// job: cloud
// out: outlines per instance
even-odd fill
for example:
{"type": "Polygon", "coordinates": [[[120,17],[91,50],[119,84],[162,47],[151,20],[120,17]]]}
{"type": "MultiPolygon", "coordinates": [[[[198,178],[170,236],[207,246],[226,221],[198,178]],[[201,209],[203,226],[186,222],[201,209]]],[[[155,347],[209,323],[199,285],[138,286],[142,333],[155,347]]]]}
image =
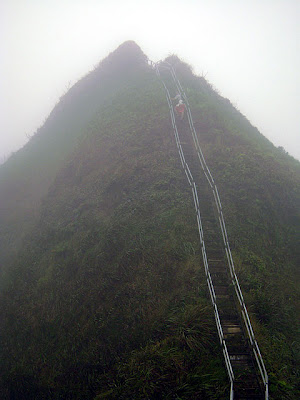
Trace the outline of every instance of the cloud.
{"type": "Polygon", "coordinates": [[[296,39],[300,35],[297,20],[299,13],[299,2],[291,0],[266,0],[243,2],[234,0],[188,1],[143,1],[49,0],[41,2],[33,0],[11,0],[1,6],[1,61],[1,105],[5,112],[1,117],[0,154],[6,154],[22,146],[27,141],[26,134],[32,133],[39,127],[70,83],[74,83],[125,40],[133,39],[154,62],[172,53],[176,53],[195,68],[196,73],[205,73],[208,79],[222,94],[233,102],[261,132],[277,145],[282,146],[293,155],[300,159],[299,139],[300,135],[300,123],[298,110],[300,86],[298,70],[300,65],[296,39]]]}

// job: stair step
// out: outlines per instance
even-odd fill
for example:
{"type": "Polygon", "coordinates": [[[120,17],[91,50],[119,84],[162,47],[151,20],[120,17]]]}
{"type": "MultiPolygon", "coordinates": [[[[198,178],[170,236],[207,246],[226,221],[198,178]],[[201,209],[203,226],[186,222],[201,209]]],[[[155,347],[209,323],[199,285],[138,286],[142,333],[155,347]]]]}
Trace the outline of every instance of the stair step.
{"type": "Polygon", "coordinates": [[[226,265],[224,261],[225,260],[219,259],[220,260],[208,258],[207,263],[208,261],[208,265],[211,265],[224,267],[226,265]]]}
{"type": "Polygon", "coordinates": [[[202,210],[201,209],[201,208],[200,206],[200,211],[203,211],[202,212],[202,221],[204,222],[208,222],[209,224],[209,222],[213,223],[217,222],[217,221],[214,215],[210,214],[211,215],[206,215],[208,214],[202,207],[202,210]]]}
{"type": "Polygon", "coordinates": [[[210,243],[209,245],[207,241],[205,242],[206,248],[207,258],[210,259],[216,259],[225,260],[223,251],[222,250],[222,249],[214,247],[210,247],[210,243]]]}
{"type": "Polygon", "coordinates": [[[211,276],[214,286],[219,286],[226,285],[227,287],[229,286],[228,283],[227,277],[225,276],[224,275],[211,273],[211,276]]]}
{"type": "Polygon", "coordinates": [[[227,340],[228,346],[229,346],[233,349],[239,349],[243,346],[244,347],[245,346],[245,342],[243,342],[244,337],[244,333],[240,326],[236,326],[226,326],[221,328],[223,328],[224,335],[227,340]]]}
{"type": "Polygon", "coordinates": [[[248,348],[244,345],[243,344],[232,346],[226,340],[227,350],[228,348],[228,353],[233,356],[233,357],[238,356],[241,354],[248,354],[249,360],[251,359],[252,360],[251,356],[248,351],[248,348]]]}
{"type": "Polygon", "coordinates": [[[229,356],[231,361],[238,362],[251,361],[251,358],[249,354],[247,353],[242,353],[238,354],[230,354],[230,356],[229,356]]]}
{"type": "Polygon", "coordinates": [[[227,271],[225,266],[223,265],[225,264],[216,264],[208,263],[208,267],[210,272],[212,272],[220,274],[222,273],[227,274],[227,271]]]}
{"type": "Polygon", "coordinates": [[[235,319],[238,317],[237,311],[236,310],[231,308],[229,309],[224,309],[224,307],[223,307],[219,310],[220,314],[221,322],[224,320],[235,319]]]}
{"type": "Polygon", "coordinates": [[[237,400],[264,400],[265,398],[263,392],[258,384],[256,375],[251,375],[253,376],[244,377],[240,380],[236,380],[235,382],[234,389],[234,399],[237,400]]]}
{"type": "Polygon", "coordinates": [[[220,258],[210,258],[207,260],[208,264],[217,265],[224,265],[224,260],[220,258]]]}
{"type": "Polygon", "coordinates": [[[226,335],[231,334],[241,333],[242,331],[240,326],[236,325],[228,325],[226,326],[222,326],[224,334],[226,335]]]}
{"type": "Polygon", "coordinates": [[[208,262],[209,269],[212,273],[213,272],[219,273],[224,272],[225,274],[226,270],[226,269],[224,265],[222,264],[215,264],[211,262],[208,262]]]}
{"type": "Polygon", "coordinates": [[[200,203],[200,208],[202,220],[209,223],[209,222],[213,223],[218,222],[218,221],[214,215],[212,210],[210,207],[209,209],[202,206],[202,208],[200,203]]]}
{"type": "Polygon", "coordinates": [[[228,349],[229,352],[230,350],[230,354],[236,354],[245,353],[249,354],[249,349],[248,344],[244,336],[242,331],[238,331],[234,333],[228,333],[224,332],[224,336],[226,337],[226,342],[228,349]]]}
{"type": "Polygon", "coordinates": [[[233,314],[236,315],[237,315],[237,309],[235,305],[234,304],[234,300],[233,302],[232,298],[228,298],[228,300],[223,300],[221,304],[220,302],[220,314],[224,315],[223,316],[228,314],[232,316],[233,314]]]}
{"type": "Polygon", "coordinates": [[[213,276],[218,278],[222,278],[222,273],[227,279],[226,273],[226,269],[225,271],[224,267],[219,267],[209,266],[209,268],[208,268],[211,275],[213,278],[213,276]]]}
{"type": "Polygon", "coordinates": [[[214,287],[219,286],[226,285],[226,279],[223,278],[218,276],[216,277],[217,276],[212,276],[212,273],[211,276],[213,283],[214,287]]]}
{"type": "Polygon", "coordinates": [[[227,318],[226,318],[223,316],[222,315],[221,320],[222,326],[239,326],[240,328],[240,324],[239,320],[235,317],[230,316],[227,318]]]}
{"type": "Polygon", "coordinates": [[[238,392],[233,392],[235,393],[234,398],[236,400],[264,400],[265,398],[265,396],[259,392],[249,393],[247,392],[245,393],[237,391],[238,392]]]}
{"type": "MultiPolygon", "coordinates": [[[[218,304],[218,309],[220,318],[222,319],[223,316],[226,316],[226,318],[231,317],[235,317],[237,316],[236,311],[235,309],[223,309],[221,302],[219,306],[218,304]]],[[[227,300],[228,299],[223,299],[222,302],[227,300]]]]}
{"type": "Polygon", "coordinates": [[[213,276],[217,279],[222,279],[227,282],[228,282],[228,286],[230,282],[228,278],[227,270],[223,267],[219,267],[219,266],[214,268],[213,266],[209,266],[209,270],[212,276],[213,276]]]}
{"type": "Polygon", "coordinates": [[[214,287],[216,295],[225,295],[229,294],[228,290],[228,286],[220,285],[214,285],[214,287]]]}
{"type": "Polygon", "coordinates": [[[215,267],[211,265],[209,265],[209,269],[212,275],[213,273],[216,277],[218,276],[223,277],[228,277],[227,268],[223,266],[217,266],[215,267]]]}
{"type": "Polygon", "coordinates": [[[216,294],[216,297],[219,299],[229,299],[230,297],[230,295],[228,294],[216,294]]]}

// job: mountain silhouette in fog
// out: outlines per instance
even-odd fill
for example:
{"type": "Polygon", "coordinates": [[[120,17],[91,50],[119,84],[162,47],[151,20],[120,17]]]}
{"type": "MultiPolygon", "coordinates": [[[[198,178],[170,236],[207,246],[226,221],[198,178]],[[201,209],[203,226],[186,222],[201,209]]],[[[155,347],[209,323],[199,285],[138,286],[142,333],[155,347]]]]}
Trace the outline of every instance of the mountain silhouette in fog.
{"type": "MultiPolygon", "coordinates": [[[[119,47],[61,97],[42,127],[38,129],[27,144],[0,166],[0,187],[1,337],[1,394],[3,399],[222,399],[228,398],[228,380],[208,292],[192,196],[178,153],[165,92],[152,64],[136,43],[128,40],[119,47]]],[[[296,270],[299,259],[299,162],[272,144],[226,99],[219,95],[204,78],[194,75],[191,67],[174,54],[165,59],[174,68],[188,98],[199,143],[218,188],[235,265],[250,316],[270,378],[270,395],[274,399],[297,399],[296,359],[294,348],[297,339],[296,318],[297,277],[296,270]]],[[[176,120],[186,154],[190,155],[197,182],[200,205],[203,200],[203,218],[210,205],[200,166],[193,156],[193,143],[189,135],[189,125],[186,114],[182,121],[176,120]]],[[[166,75],[165,79],[174,99],[177,90],[166,75]]],[[[213,244],[214,239],[208,232],[207,242],[213,244]]]]}

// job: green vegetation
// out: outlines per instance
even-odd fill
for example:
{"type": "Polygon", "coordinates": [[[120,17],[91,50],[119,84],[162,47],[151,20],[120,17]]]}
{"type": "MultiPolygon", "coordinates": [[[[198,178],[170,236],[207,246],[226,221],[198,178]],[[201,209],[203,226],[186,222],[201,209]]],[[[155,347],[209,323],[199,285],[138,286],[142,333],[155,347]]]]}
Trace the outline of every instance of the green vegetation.
{"type": "Polygon", "coordinates": [[[137,72],[147,68],[145,61],[146,57],[137,46],[131,46],[129,41],[101,62],[98,67],[80,80],[63,96],[48,117],[44,125],[37,130],[29,142],[19,151],[12,156],[0,169],[0,273],[5,273],[16,256],[18,251],[22,245],[22,241],[34,226],[38,219],[42,199],[47,193],[54,180],[56,175],[87,131],[87,127],[95,114],[104,106],[108,107],[111,101],[123,90],[128,86],[128,81],[132,81],[137,72]]]}
{"type": "MultiPolygon", "coordinates": [[[[1,242],[6,255],[2,260],[6,275],[0,299],[0,317],[2,322],[0,350],[1,380],[0,392],[3,399],[228,399],[228,381],[207,292],[191,193],[182,170],[173,137],[165,95],[157,78],[137,46],[130,41],[113,53],[62,98],[44,125],[27,146],[0,168],[4,184],[7,216],[2,215],[1,242]],[[17,247],[17,257],[11,256],[11,247],[17,247]],[[50,141],[53,149],[45,156],[50,141]],[[7,244],[14,233],[16,239],[7,244]],[[21,202],[27,198],[27,207],[21,202]]],[[[189,99],[201,147],[219,188],[235,263],[259,344],[270,376],[272,399],[296,399],[299,395],[297,364],[299,360],[297,321],[298,278],[299,208],[300,200],[299,163],[270,143],[225,99],[218,95],[203,78],[195,77],[188,66],[174,56],[167,58],[175,67],[189,99]]]]}

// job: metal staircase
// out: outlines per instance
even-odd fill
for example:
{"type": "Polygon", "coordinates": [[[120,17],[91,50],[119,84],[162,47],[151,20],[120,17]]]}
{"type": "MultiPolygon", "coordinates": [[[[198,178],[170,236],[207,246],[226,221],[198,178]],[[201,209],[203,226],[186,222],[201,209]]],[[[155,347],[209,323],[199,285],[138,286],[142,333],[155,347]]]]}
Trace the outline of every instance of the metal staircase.
{"type": "Polygon", "coordinates": [[[268,377],[258,345],[256,341],[240,287],[236,274],[228,240],[221,203],[217,188],[203,155],[194,126],[188,100],[172,66],[166,62],[161,62],[153,65],[166,93],[174,135],[182,166],[192,191],[199,233],[202,255],[209,292],[213,307],[219,338],[223,353],[226,367],[230,382],[230,400],[236,400],[269,399],[268,388],[268,377]],[[174,93],[179,93],[182,97],[186,106],[187,121],[176,121],[170,94],[170,89],[174,93]],[[201,196],[199,201],[198,191],[201,191],[201,196]]]}

